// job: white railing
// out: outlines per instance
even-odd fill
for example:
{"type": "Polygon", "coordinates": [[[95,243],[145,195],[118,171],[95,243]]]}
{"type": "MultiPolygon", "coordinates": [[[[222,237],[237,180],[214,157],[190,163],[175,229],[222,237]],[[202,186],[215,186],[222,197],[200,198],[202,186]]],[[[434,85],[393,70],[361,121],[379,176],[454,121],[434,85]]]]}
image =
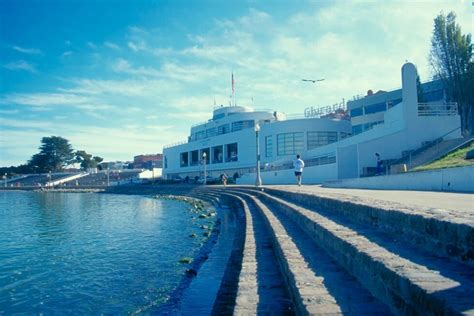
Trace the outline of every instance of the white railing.
{"type": "Polygon", "coordinates": [[[453,116],[458,114],[457,102],[449,102],[447,103],[418,103],[418,116],[453,116]]]}
{"type": "Polygon", "coordinates": [[[183,141],[176,142],[171,144],[165,145],[163,146],[163,150],[164,149],[180,145],[188,143],[188,141],[187,140],[183,140],[183,141]]]}

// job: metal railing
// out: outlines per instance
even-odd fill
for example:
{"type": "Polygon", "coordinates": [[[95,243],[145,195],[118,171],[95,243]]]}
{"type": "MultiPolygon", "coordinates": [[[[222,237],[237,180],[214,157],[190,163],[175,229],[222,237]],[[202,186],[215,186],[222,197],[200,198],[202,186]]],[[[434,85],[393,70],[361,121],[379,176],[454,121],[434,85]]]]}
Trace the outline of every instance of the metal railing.
{"type": "Polygon", "coordinates": [[[418,103],[418,116],[453,116],[458,114],[457,102],[448,102],[446,103],[418,103]]]}
{"type": "Polygon", "coordinates": [[[180,145],[188,143],[188,141],[187,140],[183,140],[183,141],[176,142],[171,144],[164,145],[163,148],[164,149],[180,145]]]}

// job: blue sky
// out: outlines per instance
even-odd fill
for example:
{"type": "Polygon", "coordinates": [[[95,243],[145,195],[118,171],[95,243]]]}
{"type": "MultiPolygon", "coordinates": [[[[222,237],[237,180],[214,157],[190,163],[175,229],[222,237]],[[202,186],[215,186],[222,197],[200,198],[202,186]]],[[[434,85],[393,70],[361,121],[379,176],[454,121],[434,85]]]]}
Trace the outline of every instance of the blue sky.
{"type": "Polygon", "coordinates": [[[236,82],[237,103],[259,109],[274,109],[290,114],[302,114],[305,107],[332,104],[369,90],[390,89],[400,86],[400,69],[405,59],[415,63],[424,81],[432,75],[428,60],[433,19],[440,11],[455,11],[464,33],[472,31],[473,7],[470,1],[256,1],[172,1],[74,0],[52,1],[0,0],[0,166],[22,164],[37,152],[41,137],[55,135],[69,139],[73,147],[104,157],[106,161],[132,159],[134,155],[161,152],[164,145],[186,139],[191,125],[209,119],[214,104],[228,104],[231,89],[230,76],[233,70],[236,82]],[[326,78],[318,85],[302,82],[300,78],[326,78]]]}

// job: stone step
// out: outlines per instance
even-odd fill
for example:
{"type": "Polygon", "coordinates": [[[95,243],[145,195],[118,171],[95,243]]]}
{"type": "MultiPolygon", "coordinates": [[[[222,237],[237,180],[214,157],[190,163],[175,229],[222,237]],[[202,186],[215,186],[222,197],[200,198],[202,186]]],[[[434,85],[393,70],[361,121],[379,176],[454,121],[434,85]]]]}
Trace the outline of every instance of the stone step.
{"type": "Polygon", "coordinates": [[[375,229],[366,229],[360,232],[313,211],[260,191],[251,191],[258,197],[253,197],[257,204],[264,204],[257,199],[261,199],[283,212],[303,229],[319,245],[376,297],[387,304],[395,314],[474,314],[474,285],[472,275],[472,271],[469,267],[447,260],[441,265],[436,265],[440,270],[433,269],[430,265],[431,258],[418,253],[416,262],[399,255],[401,246],[396,244],[390,244],[390,240],[384,240],[377,234],[375,229]]]}
{"type": "MultiPolygon", "coordinates": [[[[391,315],[390,308],[377,299],[368,291],[352,276],[347,272],[338,264],[320,247],[315,243],[307,233],[303,231],[300,227],[284,214],[280,212],[276,212],[267,203],[262,204],[268,208],[283,227],[300,252],[303,258],[316,277],[320,279],[330,295],[333,297],[339,306],[341,313],[353,315],[391,315]]],[[[323,314],[323,311],[316,310],[316,314],[323,314]]]]}
{"type": "Polygon", "coordinates": [[[243,193],[237,193],[246,198],[251,205],[261,212],[272,239],[274,250],[285,279],[287,286],[295,306],[295,311],[297,315],[318,314],[328,314],[339,315],[343,312],[333,296],[329,292],[325,286],[323,278],[319,277],[311,270],[300,251],[291,238],[281,223],[264,204],[254,197],[243,193]]]}
{"type": "Polygon", "coordinates": [[[420,247],[437,255],[446,257],[474,267],[474,219],[470,214],[446,210],[417,207],[413,207],[395,203],[372,199],[357,198],[352,196],[337,194],[321,194],[315,195],[302,192],[294,192],[265,188],[265,192],[311,210],[326,214],[334,214],[353,222],[371,226],[404,238],[420,247]]]}
{"type": "Polygon", "coordinates": [[[293,314],[294,310],[293,305],[286,287],[285,283],[278,266],[269,235],[260,215],[255,213],[243,199],[238,196],[226,193],[222,196],[228,196],[237,200],[244,212],[246,220],[245,227],[245,243],[242,261],[242,266],[239,277],[237,294],[235,302],[234,315],[241,315],[269,314],[276,311],[282,314],[293,314]]]}

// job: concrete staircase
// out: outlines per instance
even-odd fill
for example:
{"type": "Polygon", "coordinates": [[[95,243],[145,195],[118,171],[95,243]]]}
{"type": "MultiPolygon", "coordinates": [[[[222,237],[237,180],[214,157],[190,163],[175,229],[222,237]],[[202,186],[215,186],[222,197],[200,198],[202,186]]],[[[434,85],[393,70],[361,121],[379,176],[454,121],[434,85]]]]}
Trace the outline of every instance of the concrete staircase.
{"type": "Polygon", "coordinates": [[[243,216],[242,233],[235,243],[229,270],[230,279],[223,283],[213,309],[213,314],[301,314],[400,315],[474,315],[474,219],[458,219],[448,216],[440,219],[424,212],[401,208],[391,208],[371,203],[361,204],[308,194],[271,189],[258,190],[250,187],[204,187],[193,192],[193,196],[231,206],[243,216]]]}

